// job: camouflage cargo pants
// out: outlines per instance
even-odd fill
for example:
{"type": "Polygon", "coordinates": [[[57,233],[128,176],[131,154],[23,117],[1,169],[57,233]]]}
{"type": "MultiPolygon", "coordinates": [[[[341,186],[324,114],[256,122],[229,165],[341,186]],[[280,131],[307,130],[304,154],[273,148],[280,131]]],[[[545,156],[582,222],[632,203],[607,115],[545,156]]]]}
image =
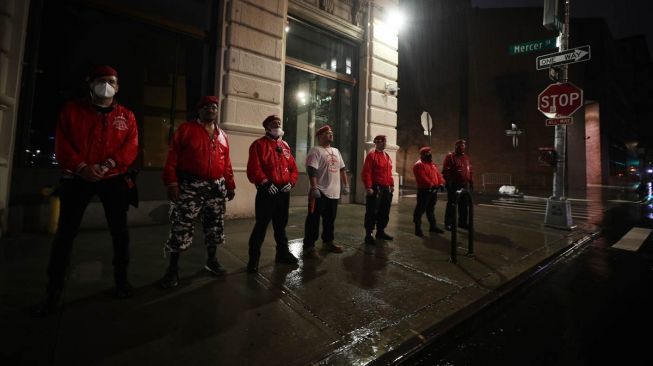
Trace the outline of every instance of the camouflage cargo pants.
{"type": "Polygon", "coordinates": [[[189,248],[193,242],[194,225],[195,219],[200,216],[205,236],[205,243],[207,247],[213,247],[223,244],[225,240],[224,231],[224,216],[226,204],[226,190],[224,178],[217,181],[187,180],[179,181],[179,198],[177,202],[171,202],[169,215],[171,223],[169,238],[165,246],[166,252],[180,252],[189,248]]]}

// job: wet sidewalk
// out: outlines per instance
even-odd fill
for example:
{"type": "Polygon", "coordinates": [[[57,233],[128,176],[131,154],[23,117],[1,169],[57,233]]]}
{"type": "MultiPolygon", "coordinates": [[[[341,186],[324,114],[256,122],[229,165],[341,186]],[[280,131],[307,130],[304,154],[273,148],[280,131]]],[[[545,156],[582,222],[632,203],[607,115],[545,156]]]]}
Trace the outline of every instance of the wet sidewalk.
{"type": "MultiPolygon", "coordinates": [[[[134,365],[146,362],[153,365],[206,364],[233,365],[363,365],[381,357],[385,359],[401,345],[419,340],[425,330],[445,329],[483,305],[570,246],[588,238],[600,230],[596,225],[580,223],[573,231],[562,231],[543,227],[541,215],[481,206],[476,207],[475,257],[466,257],[467,231],[458,232],[458,264],[449,263],[450,234],[428,234],[423,239],[413,235],[412,212],[415,200],[403,197],[392,209],[388,231],[395,239],[370,246],[363,244],[364,205],[340,205],[336,222],[336,242],[345,246],[344,254],[324,253],[322,260],[300,260],[299,266],[275,265],[271,226],[264,244],[259,275],[245,273],[248,238],[254,221],[250,219],[227,220],[226,226],[227,244],[218,251],[219,260],[228,270],[227,277],[214,278],[201,271],[205,258],[201,229],[197,229],[195,244],[180,259],[180,286],[172,290],[161,290],[155,285],[168,264],[162,253],[168,226],[132,227],[130,278],[136,289],[134,298],[114,301],[108,293],[112,285],[111,245],[108,231],[82,231],[75,242],[71,274],[67,284],[63,310],[59,315],[44,319],[31,319],[26,308],[41,298],[45,282],[45,271],[51,235],[30,235],[3,239],[2,276],[2,349],[0,356],[10,364],[67,364],[134,365]]],[[[300,257],[306,208],[292,208],[288,228],[292,252],[300,257]]],[[[445,202],[440,200],[435,210],[440,226],[445,202]]]]}

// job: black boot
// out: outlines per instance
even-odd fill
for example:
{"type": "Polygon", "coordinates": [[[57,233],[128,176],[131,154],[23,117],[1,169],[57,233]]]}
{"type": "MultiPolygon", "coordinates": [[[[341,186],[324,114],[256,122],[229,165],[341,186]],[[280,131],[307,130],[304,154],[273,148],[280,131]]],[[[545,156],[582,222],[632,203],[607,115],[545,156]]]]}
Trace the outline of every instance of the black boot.
{"type": "Polygon", "coordinates": [[[437,226],[435,222],[431,222],[433,223],[430,223],[429,232],[436,233],[444,233],[444,231],[438,227],[437,226]]]}
{"type": "Polygon", "coordinates": [[[275,261],[277,263],[281,263],[286,264],[295,265],[298,263],[298,259],[289,252],[287,245],[287,244],[284,246],[277,246],[276,250],[275,261]]]}
{"type": "Polygon", "coordinates": [[[250,273],[257,273],[258,271],[260,256],[260,248],[255,248],[254,249],[252,245],[250,245],[249,250],[249,260],[247,266],[247,272],[250,273]]]}
{"type": "Polygon", "coordinates": [[[204,268],[208,271],[217,276],[221,276],[225,275],[226,271],[224,267],[219,263],[216,257],[216,253],[217,247],[213,246],[207,248],[207,252],[208,258],[206,264],[204,268]]]}
{"type": "Polygon", "coordinates": [[[159,282],[159,286],[164,289],[172,288],[178,286],[178,263],[179,253],[170,253],[170,264],[161,280],[159,282]]]}
{"type": "Polygon", "coordinates": [[[383,230],[377,230],[376,238],[379,239],[386,240],[390,241],[393,240],[393,237],[389,235],[383,230]]]}
{"type": "Polygon", "coordinates": [[[123,268],[114,268],[114,278],[116,286],[114,292],[114,297],[121,299],[125,299],[131,297],[133,294],[133,288],[127,279],[127,267],[123,268]]]}
{"type": "Polygon", "coordinates": [[[415,223],[415,235],[419,237],[423,237],[424,236],[423,232],[419,223],[415,223]]]}
{"type": "Polygon", "coordinates": [[[372,235],[372,232],[367,230],[366,235],[364,240],[366,244],[370,245],[374,245],[376,244],[375,240],[372,235]]]}

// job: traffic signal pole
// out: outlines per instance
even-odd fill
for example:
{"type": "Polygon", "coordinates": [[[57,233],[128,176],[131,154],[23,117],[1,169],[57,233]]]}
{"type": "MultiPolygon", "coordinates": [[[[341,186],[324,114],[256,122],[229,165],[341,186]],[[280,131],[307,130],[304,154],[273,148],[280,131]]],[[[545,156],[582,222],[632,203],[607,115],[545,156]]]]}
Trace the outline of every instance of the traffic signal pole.
{"type": "MultiPolygon", "coordinates": [[[[547,202],[545,220],[544,225],[552,227],[562,229],[570,230],[574,227],[571,214],[571,206],[569,201],[566,196],[567,174],[566,176],[567,160],[567,125],[555,125],[554,149],[557,155],[556,166],[553,178],[553,189],[552,196],[548,198],[547,202]]],[[[570,0],[564,0],[564,21],[560,35],[560,52],[567,50],[569,46],[570,3],[570,0]]],[[[561,70],[560,81],[564,82],[568,82],[568,65],[562,65],[561,70]]]]}

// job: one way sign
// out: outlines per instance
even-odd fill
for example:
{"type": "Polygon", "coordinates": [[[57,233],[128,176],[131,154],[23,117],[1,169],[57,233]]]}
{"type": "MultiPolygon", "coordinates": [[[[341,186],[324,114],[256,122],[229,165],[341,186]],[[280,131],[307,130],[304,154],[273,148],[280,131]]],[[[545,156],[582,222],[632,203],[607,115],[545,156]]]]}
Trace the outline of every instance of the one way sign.
{"type": "Polygon", "coordinates": [[[585,45],[580,47],[575,48],[552,54],[538,56],[536,60],[536,69],[540,70],[562,65],[586,61],[591,58],[590,45],[585,45]]]}

